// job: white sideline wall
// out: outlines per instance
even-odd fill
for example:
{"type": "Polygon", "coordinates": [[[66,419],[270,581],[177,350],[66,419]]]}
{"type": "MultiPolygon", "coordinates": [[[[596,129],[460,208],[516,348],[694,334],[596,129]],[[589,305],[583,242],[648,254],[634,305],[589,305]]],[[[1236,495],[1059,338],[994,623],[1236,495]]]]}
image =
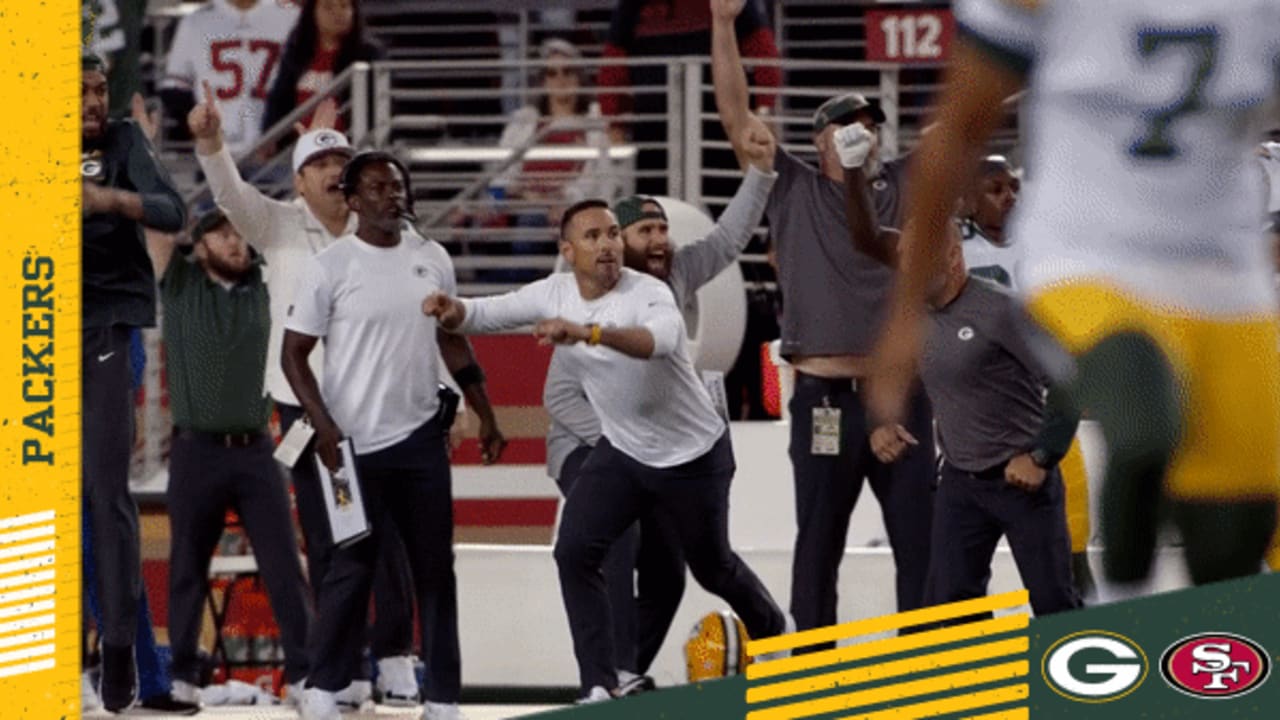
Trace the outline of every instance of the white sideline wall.
{"type": "MultiPolygon", "coordinates": [[[[457,563],[464,684],[471,685],[536,686],[576,686],[577,673],[551,549],[545,546],[458,545],[457,563]]],[[[791,471],[787,455],[788,429],[783,423],[733,423],[732,431],[738,471],[732,487],[730,532],[733,546],[759,576],[785,610],[789,599],[791,550],[795,529],[791,471]]],[[[840,576],[839,622],[895,613],[893,566],[874,495],[863,491],[854,514],[840,576]]],[[[695,622],[707,612],[725,607],[724,602],[707,594],[689,576],[685,596],[670,633],[651,671],[661,686],[684,682],[683,644],[695,622]]],[[[1146,589],[1125,591],[1104,586],[1099,589],[1099,601],[1180,588],[1188,585],[1177,550],[1167,547],[1161,551],[1155,574],[1146,589]]],[[[1020,589],[1021,585],[1011,556],[1003,544],[994,561],[991,593],[1020,589]]],[[[1102,450],[1095,426],[1082,428],[1082,440],[1091,477],[1099,477],[1102,450]]],[[[492,484],[500,468],[465,468],[455,470],[455,493],[471,482],[492,484]]],[[[1095,577],[1100,576],[1096,551],[1093,558],[1095,577]]]]}

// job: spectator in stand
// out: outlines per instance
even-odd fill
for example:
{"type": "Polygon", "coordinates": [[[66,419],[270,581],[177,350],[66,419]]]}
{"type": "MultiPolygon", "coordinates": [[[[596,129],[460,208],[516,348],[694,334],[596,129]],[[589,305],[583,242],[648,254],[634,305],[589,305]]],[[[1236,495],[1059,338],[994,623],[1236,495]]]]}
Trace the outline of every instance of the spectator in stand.
{"type": "Polygon", "coordinates": [[[205,83],[212,87],[223,110],[225,141],[235,157],[240,159],[253,148],[260,136],[268,91],[278,63],[285,38],[300,16],[296,5],[274,0],[212,0],[180,21],[173,37],[161,90],[167,113],[174,118],[185,118],[197,99],[202,102],[205,83]]]}
{"type": "MultiPolygon", "coordinates": [[[[530,159],[512,165],[494,181],[491,193],[496,199],[517,200],[542,204],[547,207],[524,208],[512,215],[515,225],[527,228],[557,227],[564,208],[589,196],[615,197],[617,189],[607,152],[609,143],[598,105],[583,87],[584,68],[570,63],[581,59],[581,52],[567,40],[553,38],[542,43],[538,54],[547,64],[538,74],[536,102],[518,109],[498,140],[501,147],[516,150],[532,142],[536,145],[568,145],[594,148],[599,153],[590,160],[556,159],[530,159]]],[[[548,231],[543,243],[523,238],[510,244],[513,254],[556,254],[556,242],[548,231]]],[[[546,274],[538,271],[504,271],[502,279],[527,282],[546,274]]]]}
{"type": "MultiPolygon", "coordinates": [[[[286,39],[277,74],[266,100],[266,107],[262,122],[262,132],[267,131],[298,106],[317,94],[323,93],[333,80],[349,66],[357,61],[372,61],[382,56],[381,48],[365,38],[359,0],[304,0],[298,20],[286,39]]],[[[343,124],[339,118],[335,129],[343,131],[343,124]]],[[[285,137],[280,144],[287,145],[291,140],[285,137]]],[[[303,125],[310,125],[309,117],[302,120],[303,125]]]]}
{"type": "MultiPolygon", "coordinates": [[[[666,86],[667,80],[666,67],[661,65],[633,66],[607,63],[612,58],[710,55],[712,18],[708,0],[620,0],[615,8],[603,54],[606,64],[602,66],[599,79],[601,108],[606,116],[613,117],[628,112],[625,88],[631,86],[666,86]]],[[[748,59],[777,60],[780,54],[762,0],[747,0],[735,23],[736,36],[743,56],[748,59]]],[[[637,93],[631,98],[630,112],[646,114],[666,112],[666,91],[637,93]]],[[[638,121],[631,126],[631,139],[636,142],[662,142],[666,140],[667,122],[638,121]]],[[[670,166],[664,150],[645,150],[639,154],[637,169],[641,171],[664,171],[670,166]]],[[[776,88],[781,85],[781,70],[773,65],[754,68],[753,79],[755,86],[776,88]]],[[[660,177],[638,179],[637,191],[643,194],[661,194],[666,191],[665,180],[660,177]]],[[[762,94],[755,99],[755,108],[772,108],[777,100],[774,94],[762,94]]],[[[609,131],[614,142],[622,142],[625,134],[622,123],[614,123],[609,131]]]]}

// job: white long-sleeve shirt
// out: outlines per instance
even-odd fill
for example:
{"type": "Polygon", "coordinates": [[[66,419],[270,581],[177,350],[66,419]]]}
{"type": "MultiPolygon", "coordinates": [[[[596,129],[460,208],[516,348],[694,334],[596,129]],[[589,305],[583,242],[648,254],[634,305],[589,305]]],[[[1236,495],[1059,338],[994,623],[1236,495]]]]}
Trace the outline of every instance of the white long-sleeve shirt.
{"type": "MultiPolygon", "coordinates": [[[[197,155],[198,161],[208,180],[215,202],[246,241],[263,255],[265,262],[264,274],[270,298],[271,329],[267,357],[265,388],[274,400],[297,406],[298,401],[284,375],[281,365],[281,351],[287,311],[294,298],[299,279],[309,259],[335,243],[339,237],[330,233],[300,197],[288,202],[270,198],[241,178],[228,147],[225,143],[220,151],[211,155],[197,155]]],[[[324,364],[322,343],[318,343],[308,359],[316,378],[321,377],[324,364]]],[[[343,234],[354,233],[357,223],[356,216],[351,214],[343,234]]]]}
{"type": "Polygon", "coordinates": [[[605,327],[644,327],[654,335],[654,351],[649,359],[632,358],[607,347],[582,344],[560,347],[568,371],[580,378],[583,390],[601,422],[603,436],[622,453],[651,468],[669,468],[693,460],[708,452],[727,429],[689,359],[683,318],[667,285],[649,275],[624,268],[617,286],[596,300],[583,300],[573,274],[560,272],[507,294],[486,298],[463,300],[466,311],[461,331],[469,333],[497,332],[528,325],[543,319],[558,317],[580,324],[595,323],[605,327]]]}
{"type": "MultiPolygon", "coordinates": [[[[706,237],[675,249],[672,259],[669,283],[678,307],[684,308],[700,288],[737,260],[749,242],[760,222],[777,176],[775,172],[763,172],[751,165],[744,179],[715,226],[706,237]]],[[[579,447],[595,445],[601,433],[601,424],[583,392],[581,379],[568,369],[562,356],[566,348],[557,348],[552,356],[544,387],[543,402],[552,420],[547,435],[547,463],[549,476],[558,479],[567,456],[579,447]]]]}

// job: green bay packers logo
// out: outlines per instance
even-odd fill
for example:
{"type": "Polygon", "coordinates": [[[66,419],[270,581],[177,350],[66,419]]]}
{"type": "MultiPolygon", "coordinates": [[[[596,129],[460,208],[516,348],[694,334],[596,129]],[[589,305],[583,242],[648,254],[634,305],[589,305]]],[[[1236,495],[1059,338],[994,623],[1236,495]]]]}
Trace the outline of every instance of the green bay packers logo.
{"type": "Polygon", "coordinates": [[[82,155],[81,173],[83,178],[97,182],[102,182],[105,178],[105,166],[102,160],[100,150],[82,155]]]}
{"type": "Polygon", "coordinates": [[[1042,662],[1042,674],[1047,685],[1056,693],[1070,700],[1087,703],[1104,703],[1119,699],[1129,694],[1143,683],[1148,673],[1149,663],[1141,647],[1127,637],[1107,631],[1091,630],[1071,634],[1057,641],[1046,653],[1042,662]]]}
{"type": "Polygon", "coordinates": [[[320,148],[330,148],[338,145],[341,139],[337,132],[326,130],[321,132],[314,137],[315,144],[320,148]]]}

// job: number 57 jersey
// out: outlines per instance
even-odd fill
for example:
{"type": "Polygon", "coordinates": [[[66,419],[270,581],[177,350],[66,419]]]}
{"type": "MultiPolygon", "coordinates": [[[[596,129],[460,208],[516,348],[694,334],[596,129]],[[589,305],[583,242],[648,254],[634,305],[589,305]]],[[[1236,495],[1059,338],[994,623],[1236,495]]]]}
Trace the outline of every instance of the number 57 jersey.
{"type": "Polygon", "coordinates": [[[260,135],[266,99],[273,83],[285,40],[299,18],[300,8],[290,0],[261,0],[247,10],[240,10],[227,0],[211,0],[179,21],[167,59],[162,87],[190,89],[198,101],[206,100],[202,83],[208,81],[222,115],[224,141],[234,156],[238,157],[252,146],[260,135]]]}
{"type": "Polygon", "coordinates": [[[1261,229],[1264,206],[1261,179],[1250,159],[1260,114],[1277,89],[1277,60],[1280,56],[1280,0],[957,0],[956,15],[961,34],[996,59],[1026,74],[1028,85],[1026,125],[1028,183],[1012,228],[1014,237],[1029,238],[1019,285],[1029,295],[1072,281],[1099,282],[1171,311],[1216,316],[1275,312],[1272,265],[1261,229]]]}

